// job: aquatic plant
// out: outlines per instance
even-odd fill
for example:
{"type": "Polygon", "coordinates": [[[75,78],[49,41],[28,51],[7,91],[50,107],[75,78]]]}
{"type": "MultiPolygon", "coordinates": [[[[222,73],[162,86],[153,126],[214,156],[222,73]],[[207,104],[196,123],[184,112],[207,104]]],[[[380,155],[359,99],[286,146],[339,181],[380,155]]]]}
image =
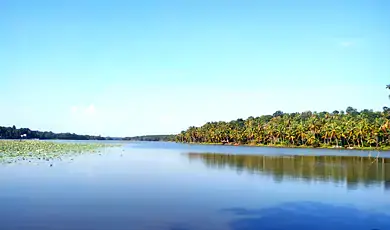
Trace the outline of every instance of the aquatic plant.
{"type": "Polygon", "coordinates": [[[66,155],[78,154],[87,153],[95,153],[100,152],[103,148],[118,146],[117,144],[95,143],[62,143],[49,141],[27,140],[20,141],[16,140],[0,140],[0,162],[12,162],[20,160],[26,160],[30,161],[33,159],[44,160],[48,160],[60,157],[66,155]]]}

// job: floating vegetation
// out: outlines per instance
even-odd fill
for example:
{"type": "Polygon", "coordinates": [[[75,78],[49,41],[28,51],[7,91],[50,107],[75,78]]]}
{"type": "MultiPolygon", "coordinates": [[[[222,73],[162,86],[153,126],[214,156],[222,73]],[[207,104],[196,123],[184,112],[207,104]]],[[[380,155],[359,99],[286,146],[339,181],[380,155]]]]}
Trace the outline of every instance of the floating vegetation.
{"type": "Polygon", "coordinates": [[[117,144],[93,143],[61,143],[49,141],[25,140],[26,141],[6,140],[0,140],[0,163],[13,163],[19,161],[26,161],[30,162],[38,160],[47,161],[55,159],[61,159],[62,156],[68,156],[80,154],[85,153],[100,153],[104,148],[111,147],[120,146],[117,144]]]}

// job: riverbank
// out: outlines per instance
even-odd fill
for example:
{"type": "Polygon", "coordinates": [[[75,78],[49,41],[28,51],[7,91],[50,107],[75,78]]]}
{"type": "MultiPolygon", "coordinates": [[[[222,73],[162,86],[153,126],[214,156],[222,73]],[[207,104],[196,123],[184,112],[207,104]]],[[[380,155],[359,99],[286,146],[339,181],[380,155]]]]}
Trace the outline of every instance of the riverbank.
{"type": "Polygon", "coordinates": [[[292,146],[277,144],[278,145],[273,145],[253,144],[249,144],[229,143],[219,143],[199,142],[177,142],[180,143],[189,144],[208,145],[235,146],[256,147],[261,147],[282,148],[292,148],[313,149],[323,149],[344,150],[350,150],[371,151],[390,151],[390,146],[380,147],[379,148],[373,147],[355,147],[329,146],[325,146],[323,145],[318,147],[306,146],[303,145],[299,146],[292,146]]]}

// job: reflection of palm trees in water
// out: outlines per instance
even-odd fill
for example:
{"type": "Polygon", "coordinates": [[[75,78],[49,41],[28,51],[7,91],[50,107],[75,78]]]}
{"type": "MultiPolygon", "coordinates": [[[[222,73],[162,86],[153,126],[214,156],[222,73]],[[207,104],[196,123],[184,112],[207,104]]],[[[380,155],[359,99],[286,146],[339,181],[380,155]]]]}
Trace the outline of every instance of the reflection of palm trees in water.
{"type": "Polygon", "coordinates": [[[288,157],[274,156],[244,155],[238,155],[216,154],[209,153],[205,154],[193,153],[189,153],[188,156],[191,159],[198,159],[205,163],[208,167],[229,168],[239,171],[245,171],[251,173],[259,173],[271,176],[277,181],[281,181],[284,179],[300,179],[306,181],[327,181],[337,183],[341,183],[346,182],[349,189],[352,189],[361,184],[365,186],[379,185],[384,184],[386,189],[390,189],[390,158],[378,158],[373,161],[373,158],[364,157],[332,156],[292,156],[288,157]]]}

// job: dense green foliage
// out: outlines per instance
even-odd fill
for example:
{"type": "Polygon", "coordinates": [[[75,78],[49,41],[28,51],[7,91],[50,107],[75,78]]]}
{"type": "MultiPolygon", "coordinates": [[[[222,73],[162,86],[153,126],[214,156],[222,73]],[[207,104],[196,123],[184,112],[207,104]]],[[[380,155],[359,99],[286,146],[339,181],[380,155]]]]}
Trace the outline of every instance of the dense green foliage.
{"type": "MultiPolygon", "coordinates": [[[[199,128],[193,126],[177,135],[176,141],[183,142],[212,143],[231,143],[261,145],[286,146],[333,147],[346,147],[363,148],[367,147],[384,148],[390,147],[390,108],[384,107],[382,112],[375,112],[367,109],[359,111],[349,106],[345,111],[322,112],[318,113],[309,111],[300,113],[285,113],[278,111],[271,115],[266,115],[259,117],[250,117],[246,120],[240,119],[228,122],[209,122],[199,128]]],[[[390,90],[390,84],[386,87],[390,90]]]]}
{"type": "Polygon", "coordinates": [[[0,139],[20,139],[22,135],[26,135],[22,138],[31,139],[52,139],[73,140],[108,140],[112,138],[109,138],[98,136],[83,135],[79,135],[72,133],[58,133],[37,131],[33,131],[27,128],[22,128],[18,129],[14,126],[12,127],[4,127],[0,126],[0,139]]]}
{"type": "Polygon", "coordinates": [[[145,135],[143,136],[127,137],[123,138],[123,140],[138,141],[175,141],[175,135],[145,135]]]}
{"type": "Polygon", "coordinates": [[[368,185],[385,183],[385,188],[390,189],[390,159],[386,158],[347,156],[293,156],[289,157],[275,156],[243,155],[231,155],[206,153],[208,154],[191,153],[187,156],[192,160],[200,160],[209,167],[221,168],[226,167],[237,170],[239,172],[245,171],[251,173],[260,173],[272,176],[275,180],[280,181],[287,177],[290,181],[292,178],[303,179],[309,181],[330,181],[338,183],[347,183],[348,187],[353,187],[358,184],[368,185]]]}
{"type": "Polygon", "coordinates": [[[279,111],[271,115],[267,115],[255,118],[251,117],[245,120],[241,119],[229,122],[210,122],[200,127],[191,127],[177,136],[177,141],[183,142],[232,143],[264,145],[305,146],[318,147],[322,146],[363,147],[385,147],[390,146],[390,128],[389,111],[379,112],[374,112],[370,110],[364,110],[359,112],[354,109],[349,107],[347,113],[335,111],[331,113],[323,112],[319,113],[307,111],[309,112],[285,114],[279,111]]]}

